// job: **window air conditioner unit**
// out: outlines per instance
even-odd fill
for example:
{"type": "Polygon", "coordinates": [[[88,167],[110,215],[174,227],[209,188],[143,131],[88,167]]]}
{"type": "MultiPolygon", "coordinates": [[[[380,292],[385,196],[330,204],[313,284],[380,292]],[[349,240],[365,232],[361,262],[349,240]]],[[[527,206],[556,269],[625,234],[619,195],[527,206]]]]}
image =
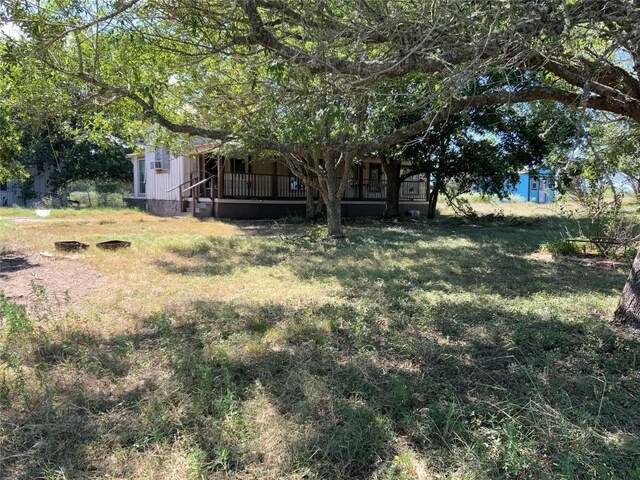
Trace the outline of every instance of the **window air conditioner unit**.
{"type": "Polygon", "coordinates": [[[161,161],[155,161],[151,162],[151,168],[155,170],[160,170],[164,169],[163,162],[161,161]]]}

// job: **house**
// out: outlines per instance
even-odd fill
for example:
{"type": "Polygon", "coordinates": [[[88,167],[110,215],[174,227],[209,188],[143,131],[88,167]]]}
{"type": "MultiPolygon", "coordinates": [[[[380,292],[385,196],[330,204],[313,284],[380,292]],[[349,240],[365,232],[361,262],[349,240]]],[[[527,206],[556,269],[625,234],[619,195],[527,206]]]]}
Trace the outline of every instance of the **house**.
{"type": "Polygon", "coordinates": [[[548,170],[539,170],[535,172],[531,169],[520,172],[520,180],[510,192],[510,195],[515,195],[528,202],[541,203],[550,203],[554,201],[556,190],[556,186],[553,174],[548,170]]]}
{"type": "Polygon", "coordinates": [[[32,207],[42,201],[43,197],[49,194],[48,186],[49,174],[46,172],[39,172],[34,169],[26,169],[29,176],[26,180],[21,181],[15,180],[10,180],[0,184],[0,206],[17,206],[32,207]]]}
{"type": "MultiPolygon", "coordinates": [[[[134,184],[134,198],[124,199],[128,205],[140,207],[154,214],[170,216],[189,212],[197,216],[213,216],[222,218],[245,219],[279,218],[290,215],[304,215],[306,206],[306,192],[304,183],[289,170],[285,164],[274,160],[254,159],[248,156],[223,155],[216,145],[199,141],[185,151],[175,154],[165,148],[146,146],[143,152],[127,155],[132,164],[134,184]]],[[[348,173],[350,179],[344,193],[342,207],[344,217],[381,216],[385,205],[387,182],[379,159],[372,158],[355,165],[348,173]]],[[[427,213],[427,182],[416,176],[402,183],[400,195],[400,206],[403,211],[417,210],[427,213]]]]}

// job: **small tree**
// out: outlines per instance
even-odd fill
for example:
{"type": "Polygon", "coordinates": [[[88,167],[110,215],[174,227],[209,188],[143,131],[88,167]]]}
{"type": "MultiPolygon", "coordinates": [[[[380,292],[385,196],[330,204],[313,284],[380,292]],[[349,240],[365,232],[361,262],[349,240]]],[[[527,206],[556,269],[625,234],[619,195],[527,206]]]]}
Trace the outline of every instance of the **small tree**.
{"type": "Polygon", "coordinates": [[[592,155],[598,155],[600,163],[613,173],[620,173],[624,175],[637,200],[640,200],[640,125],[619,119],[612,121],[603,116],[595,116],[588,126],[590,142],[590,149],[592,149],[592,155]]]}
{"type": "Polygon", "coordinates": [[[602,116],[592,113],[582,118],[576,133],[571,155],[556,155],[553,160],[554,166],[560,173],[560,186],[580,208],[577,213],[565,208],[566,213],[576,220],[579,234],[589,239],[602,256],[607,256],[617,250],[617,245],[627,245],[635,234],[634,224],[622,210],[623,193],[618,180],[623,165],[629,168],[629,159],[634,157],[630,147],[634,144],[635,138],[624,138],[622,134],[626,127],[618,122],[612,123],[602,116]]]}

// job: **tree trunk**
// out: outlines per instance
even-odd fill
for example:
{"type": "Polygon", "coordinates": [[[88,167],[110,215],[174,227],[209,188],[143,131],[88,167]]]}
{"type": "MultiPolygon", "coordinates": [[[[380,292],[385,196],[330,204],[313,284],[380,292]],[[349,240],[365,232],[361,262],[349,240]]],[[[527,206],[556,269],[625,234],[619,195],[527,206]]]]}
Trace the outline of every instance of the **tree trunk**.
{"type": "Polygon", "coordinates": [[[431,219],[435,218],[436,212],[436,208],[438,199],[439,191],[439,187],[436,183],[431,191],[429,195],[428,203],[428,207],[427,218],[431,219]]]}
{"type": "Polygon", "coordinates": [[[634,178],[632,182],[632,188],[634,192],[636,201],[640,201],[640,178],[634,178]]]}
{"type": "Polygon", "coordinates": [[[323,181],[320,182],[321,186],[324,180],[325,191],[321,193],[325,198],[328,233],[329,237],[339,238],[344,236],[342,225],[342,214],[341,209],[342,201],[342,197],[346,183],[348,171],[350,164],[347,162],[343,163],[342,168],[343,179],[339,178],[339,174],[337,168],[338,160],[341,156],[327,148],[324,157],[325,175],[323,181]]]}
{"type": "Polygon", "coordinates": [[[317,200],[318,202],[316,206],[316,218],[320,220],[324,217],[326,217],[326,207],[324,201],[324,199],[322,195],[318,195],[318,199],[317,200]]]}
{"type": "Polygon", "coordinates": [[[60,201],[61,207],[65,208],[68,207],[68,201],[69,195],[68,186],[66,182],[61,186],[60,191],[59,199],[60,201]]]}
{"type": "Polygon", "coordinates": [[[314,220],[316,217],[316,210],[315,197],[314,199],[315,194],[315,190],[310,186],[306,184],[306,207],[305,216],[307,220],[314,220]]]}
{"type": "Polygon", "coordinates": [[[618,306],[614,314],[614,322],[615,324],[636,329],[640,329],[640,249],[632,265],[631,271],[624,287],[622,293],[618,306]]]}
{"type": "Polygon", "coordinates": [[[400,160],[388,159],[382,157],[382,164],[387,177],[386,202],[383,216],[386,218],[396,218],[400,217],[400,191],[401,181],[400,177],[401,169],[401,164],[400,160]]]}
{"type": "Polygon", "coordinates": [[[336,238],[344,236],[342,224],[341,203],[340,199],[334,195],[330,195],[326,200],[327,224],[329,237],[333,237],[336,238]]]}

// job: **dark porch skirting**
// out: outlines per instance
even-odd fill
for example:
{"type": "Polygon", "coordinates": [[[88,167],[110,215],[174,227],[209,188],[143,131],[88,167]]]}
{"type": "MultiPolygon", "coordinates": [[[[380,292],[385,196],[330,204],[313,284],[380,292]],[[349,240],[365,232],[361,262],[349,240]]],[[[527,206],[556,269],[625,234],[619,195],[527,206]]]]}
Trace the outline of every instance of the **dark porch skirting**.
{"type": "MultiPolygon", "coordinates": [[[[214,199],[215,205],[215,216],[219,218],[238,219],[276,219],[294,215],[299,216],[305,216],[306,205],[304,201],[282,200],[284,201],[266,200],[214,199]]],[[[384,202],[362,201],[342,201],[342,217],[377,217],[382,216],[385,206],[384,202]]],[[[422,215],[426,215],[428,208],[427,202],[400,202],[401,213],[407,214],[411,211],[416,210],[422,215]]]]}
{"type": "Polygon", "coordinates": [[[138,198],[124,198],[125,205],[129,208],[138,208],[144,210],[154,215],[163,216],[171,216],[182,215],[180,208],[180,204],[178,200],[162,200],[138,198]]]}
{"type": "Polygon", "coordinates": [[[142,210],[146,210],[147,206],[146,199],[142,198],[135,198],[129,197],[127,198],[123,198],[124,203],[127,208],[137,208],[142,210]]]}
{"type": "MultiPolygon", "coordinates": [[[[245,220],[258,219],[276,219],[291,216],[305,216],[306,202],[301,200],[214,199],[214,216],[219,218],[245,220]]],[[[186,215],[180,212],[180,206],[178,200],[130,199],[125,199],[126,205],[130,207],[143,209],[154,215],[164,216],[186,215]]],[[[344,218],[355,217],[382,217],[385,205],[384,201],[342,201],[342,214],[344,218]]],[[[419,211],[422,216],[426,215],[428,208],[427,202],[419,201],[400,202],[401,213],[408,215],[412,211],[419,211]]],[[[187,215],[192,210],[188,209],[187,215]]]]}

